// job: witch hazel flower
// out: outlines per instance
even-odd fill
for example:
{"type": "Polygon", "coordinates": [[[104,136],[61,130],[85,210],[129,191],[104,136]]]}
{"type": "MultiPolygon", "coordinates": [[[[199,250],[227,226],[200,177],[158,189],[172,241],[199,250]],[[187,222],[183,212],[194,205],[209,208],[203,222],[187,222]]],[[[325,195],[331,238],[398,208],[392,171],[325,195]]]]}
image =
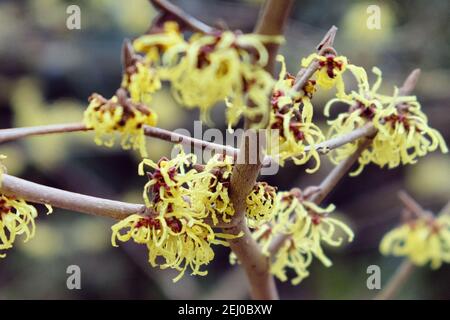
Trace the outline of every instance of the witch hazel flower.
{"type": "Polygon", "coordinates": [[[415,265],[420,266],[430,265],[432,269],[439,269],[443,263],[450,263],[450,214],[444,214],[437,217],[430,214],[406,220],[401,225],[386,233],[380,243],[380,250],[383,255],[390,255],[398,257],[405,257],[415,265]]]}
{"type": "MultiPolygon", "coordinates": [[[[22,199],[17,199],[16,197],[3,194],[0,194],[0,251],[12,248],[17,237],[22,235],[25,237],[24,242],[26,242],[33,238],[35,234],[35,219],[38,214],[36,208],[22,199]]],[[[52,207],[48,205],[44,205],[48,208],[48,214],[52,213],[52,207]]],[[[6,254],[0,252],[0,258],[4,258],[6,254]]]]}
{"type": "Polygon", "coordinates": [[[112,147],[116,138],[116,134],[120,134],[121,148],[138,150],[144,158],[147,154],[145,139],[144,126],[155,126],[157,121],[157,114],[143,104],[134,102],[127,97],[127,92],[123,89],[119,89],[116,95],[109,99],[107,99],[98,94],[93,94],[89,99],[90,102],[88,107],[85,111],[83,121],[88,129],[93,129],[95,133],[95,143],[99,145],[104,145],[108,147],[112,147]]]}
{"type": "Polygon", "coordinates": [[[310,159],[314,159],[316,164],[313,168],[305,170],[310,173],[317,170],[320,165],[320,158],[318,153],[313,146],[325,139],[320,129],[312,122],[313,114],[313,106],[311,102],[311,98],[315,91],[315,81],[310,79],[300,91],[294,89],[295,81],[295,77],[287,72],[283,56],[278,56],[278,60],[283,65],[277,82],[274,87],[271,100],[271,108],[269,125],[268,150],[267,152],[277,160],[282,166],[287,159],[292,159],[296,165],[306,164],[310,159]],[[310,147],[309,151],[305,150],[306,145],[310,147]]]}
{"type": "MultiPolygon", "coordinates": [[[[421,106],[415,96],[400,96],[398,88],[395,88],[393,96],[389,96],[378,93],[382,80],[382,72],[377,68],[373,68],[373,73],[378,77],[373,86],[369,85],[367,74],[363,68],[349,65],[348,69],[352,72],[358,84],[358,91],[353,91],[346,96],[330,100],[325,108],[325,115],[329,117],[331,106],[338,101],[349,105],[348,111],[339,114],[336,119],[328,121],[330,125],[328,137],[333,138],[352,131],[363,126],[368,123],[372,123],[374,127],[378,130],[369,147],[363,151],[358,160],[359,166],[357,170],[351,173],[352,176],[359,174],[367,164],[374,163],[381,167],[395,168],[400,165],[413,164],[421,157],[440,148],[443,153],[449,152],[445,143],[439,132],[428,125],[427,117],[421,110],[421,106]]],[[[337,164],[355,152],[358,146],[358,142],[353,142],[340,147],[329,153],[331,161],[337,164]]]]}

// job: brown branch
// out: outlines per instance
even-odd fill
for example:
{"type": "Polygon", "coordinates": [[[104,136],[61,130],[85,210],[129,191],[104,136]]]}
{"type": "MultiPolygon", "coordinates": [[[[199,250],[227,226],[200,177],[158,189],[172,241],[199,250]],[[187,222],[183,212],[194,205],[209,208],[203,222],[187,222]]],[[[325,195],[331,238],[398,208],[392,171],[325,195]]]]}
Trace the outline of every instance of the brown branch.
{"type": "MultiPolygon", "coordinates": [[[[18,198],[23,199],[29,202],[43,204],[48,204],[55,207],[92,215],[107,217],[119,220],[123,219],[133,214],[143,214],[145,211],[145,206],[142,204],[134,204],[85,195],[50,187],[32,182],[3,173],[0,189],[1,193],[18,198]]],[[[204,221],[215,228],[232,228],[235,224],[220,222],[214,225],[211,219],[208,218],[204,221]]]]}
{"type": "Polygon", "coordinates": [[[150,0],[154,7],[160,11],[164,15],[166,15],[171,18],[175,18],[181,23],[185,26],[194,31],[205,33],[211,33],[217,30],[187,13],[182,9],[166,0],[150,0]]]}
{"type": "MultiPolygon", "coordinates": [[[[261,9],[259,17],[254,30],[255,33],[263,35],[283,35],[286,24],[293,5],[294,0],[280,0],[278,1],[266,1],[261,9]]],[[[274,75],[275,64],[277,53],[279,48],[279,44],[272,43],[265,45],[269,55],[269,60],[266,66],[267,71],[274,75]]]]}
{"type": "Polygon", "coordinates": [[[3,143],[20,139],[26,137],[37,135],[42,135],[54,133],[87,131],[91,129],[86,128],[84,124],[80,123],[71,123],[69,124],[65,124],[47,125],[30,127],[3,129],[0,130],[0,144],[3,143]]]}
{"type": "Polygon", "coordinates": [[[403,190],[398,192],[398,196],[401,201],[408,212],[411,212],[417,216],[415,217],[423,217],[427,215],[427,213],[417,201],[405,191],[403,190]]]}
{"type": "Polygon", "coordinates": [[[387,286],[373,299],[378,300],[389,300],[393,298],[403,286],[407,281],[410,277],[415,269],[415,267],[410,261],[405,259],[400,265],[397,269],[392,277],[388,282],[387,286]]]}
{"type": "Polygon", "coordinates": [[[138,204],[133,204],[116,201],[89,196],[62,190],[42,185],[18,178],[7,174],[3,174],[0,189],[2,193],[10,196],[14,196],[34,203],[47,204],[60,208],[98,216],[108,217],[116,219],[123,219],[133,214],[144,212],[145,206],[138,204]]]}
{"type": "MultiPolygon", "coordinates": [[[[250,128],[242,138],[241,147],[238,156],[238,160],[233,170],[229,192],[231,201],[235,210],[235,215],[233,220],[238,222],[237,226],[227,231],[233,234],[243,233],[242,237],[229,241],[231,249],[233,250],[246,273],[250,286],[250,290],[252,298],[257,299],[278,299],[278,294],[273,277],[269,271],[270,264],[268,259],[264,256],[260,247],[253,238],[244,218],[246,205],[245,200],[247,196],[253,188],[262,166],[260,139],[266,138],[250,128]],[[251,145],[247,137],[255,134],[258,138],[257,146],[251,145]],[[250,159],[250,146],[256,149],[256,159],[250,159]],[[251,163],[250,160],[257,160],[251,163]]],[[[278,35],[282,34],[289,14],[292,6],[293,0],[287,0],[279,1],[271,0],[267,0],[262,8],[260,15],[255,27],[255,33],[267,35],[278,35]]],[[[269,62],[265,69],[273,74],[274,70],[274,62],[278,49],[278,45],[267,45],[269,56],[269,62]]],[[[244,126],[247,130],[250,126],[252,119],[246,118],[244,126]]]]}
{"type": "MultiPolygon", "coordinates": [[[[171,131],[156,127],[145,126],[144,131],[145,135],[151,137],[174,143],[179,143],[187,146],[191,146],[198,148],[211,150],[232,156],[236,159],[238,151],[239,150],[230,146],[217,144],[179,134],[171,131]]],[[[30,127],[4,129],[0,129],[0,144],[3,143],[12,141],[31,136],[59,133],[75,132],[80,131],[91,131],[92,129],[87,127],[81,123],[72,123],[68,124],[47,125],[30,127]]]]}
{"type": "MultiPolygon", "coordinates": [[[[173,143],[179,143],[184,145],[213,151],[231,156],[236,160],[239,149],[233,147],[228,145],[222,145],[183,135],[171,131],[156,127],[144,126],[144,135],[173,143]]],[[[6,129],[0,129],[0,144],[16,140],[27,137],[49,134],[85,131],[93,130],[85,127],[82,123],[71,123],[69,124],[62,124],[6,129]]],[[[330,151],[341,146],[355,141],[363,137],[371,137],[375,132],[374,127],[370,124],[343,135],[318,144],[313,147],[321,154],[326,154],[330,151]]],[[[270,166],[274,159],[269,156],[265,156],[263,162],[263,166],[270,166]]],[[[305,152],[312,150],[311,146],[305,146],[305,152]]]]}

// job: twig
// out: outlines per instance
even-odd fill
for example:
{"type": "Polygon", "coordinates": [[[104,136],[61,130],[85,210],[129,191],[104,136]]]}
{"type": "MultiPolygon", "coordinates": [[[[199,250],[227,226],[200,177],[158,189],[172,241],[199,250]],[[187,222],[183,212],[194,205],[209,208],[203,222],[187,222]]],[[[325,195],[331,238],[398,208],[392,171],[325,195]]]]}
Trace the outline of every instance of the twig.
{"type": "Polygon", "coordinates": [[[411,212],[415,214],[417,217],[421,217],[426,216],[426,212],[425,211],[422,207],[413,197],[409,195],[406,191],[403,190],[398,192],[398,196],[401,201],[406,209],[411,212]]]}
{"type": "MultiPolygon", "coordinates": [[[[242,237],[235,239],[229,241],[231,248],[236,255],[241,265],[245,271],[250,285],[250,290],[252,298],[269,300],[278,299],[278,294],[273,277],[269,271],[269,260],[264,255],[260,247],[253,238],[244,218],[246,205],[245,200],[252,189],[259,174],[262,164],[259,156],[262,152],[260,145],[252,146],[257,152],[257,158],[254,164],[249,163],[250,157],[250,144],[247,138],[247,134],[251,134],[255,132],[251,129],[246,131],[242,139],[240,151],[238,155],[238,160],[233,170],[229,192],[231,201],[235,210],[234,221],[238,221],[238,225],[228,231],[234,234],[243,233],[242,237]],[[239,161],[241,158],[244,162],[239,161]]],[[[258,21],[255,27],[255,32],[261,34],[273,35],[282,34],[287,19],[293,2],[292,0],[274,1],[276,0],[267,0],[262,8],[258,21]]],[[[267,47],[269,55],[269,63],[265,69],[273,74],[274,60],[278,50],[278,45],[272,45],[267,47]]],[[[250,126],[252,119],[246,118],[244,126],[247,130],[250,126]]],[[[258,142],[261,137],[257,132],[258,142]]]]}
{"type": "Polygon", "coordinates": [[[86,128],[84,124],[80,123],[72,123],[68,124],[47,125],[30,127],[3,129],[0,130],[0,143],[2,143],[17,140],[25,137],[37,135],[42,135],[56,133],[86,131],[91,129],[86,128]]]}
{"type": "MultiPolygon", "coordinates": [[[[333,190],[340,181],[347,173],[353,165],[358,159],[362,152],[370,145],[371,141],[370,139],[365,139],[359,146],[357,150],[350,156],[338,164],[325,178],[318,187],[318,191],[312,195],[310,200],[317,204],[321,203],[326,196],[333,190]]],[[[274,254],[279,250],[283,244],[290,236],[286,234],[279,234],[273,238],[268,250],[272,256],[274,254]]]]}
{"type": "MultiPolygon", "coordinates": [[[[180,143],[187,146],[193,146],[197,148],[212,150],[232,156],[236,158],[238,151],[239,150],[230,146],[217,144],[183,135],[171,131],[156,127],[144,126],[144,132],[146,136],[152,137],[174,143],[180,143]]],[[[72,123],[68,124],[47,125],[30,127],[4,129],[0,129],[0,144],[3,143],[13,141],[22,138],[32,136],[58,133],[62,133],[82,131],[91,131],[92,129],[87,127],[81,123],[72,123]]]]}
{"type": "MultiPolygon", "coordinates": [[[[255,33],[263,35],[282,35],[284,31],[294,0],[280,0],[278,1],[266,1],[262,9],[254,30],[255,33]]],[[[265,68],[269,72],[273,75],[274,73],[276,57],[280,44],[270,43],[266,45],[269,56],[269,61],[265,68]]]]}
{"type": "Polygon", "coordinates": [[[0,189],[3,194],[25,199],[31,202],[43,204],[48,204],[56,207],[70,210],[88,214],[119,219],[123,219],[133,214],[144,212],[145,206],[138,204],[133,204],[94,197],[66,191],[42,185],[18,178],[7,174],[2,174],[2,183],[0,189]]]}
{"type": "MultiPolygon", "coordinates": [[[[134,204],[85,195],[50,187],[32,182],[3,173],[0,189],[1,193],[18,198],[24,199],[29,202],[43,204],[48,204],[55,207],[92,215],[107,217],[119,220],[123,219],[133,214],[145,214],[145,206],[141,204],[134,204]]],[[[232,228],[236,224],[221,222],[214,224],[210,218],[204,221],[215,228],[232,228]]]]}
{"type": "MultiPolygon", "coordinates": [[[[145,126],[144,131],[147,136],[173,143],[178,143],[196,148],[206,149],[231,156],[236,160],[239,149],[233,147],[228,145],[222,145],[207,141],[176,133],[171,131],[156,127],[145,126]]],[[[91,131],[92,129],[86,127],[81,123],[70,123],[68,124],[62,124],[6,129],[0,129],[0,144],[16,140],[27,137],[50,134],[83,131],[91,131]]],[[[344,135],[328,140],[318,144],[313,147],[321,154],[326,154],[330,151],[341,146],[355,141],[363,137],[369,137],[376,132],[371,123],[344,135]]],[[[265,156],[263,162],[263,166],[270,166],[274,159],[269,156],[265,156]]],[[[305,146],[305,152],[312,150],[311,146],[305,146]]]]}
{"type": "Polygon", "coordinates": [[[412,274],[415,269],[415,267],[410,261],[405,259],[400,265],[392,277],[388,282],[387,286],[373,299],[378,300],[389,300],[393,298],[404,284],[405,284],[412,274]]]}
{"type": "MultiPolygon", "coordinates": [[[[298,91],[304,87],[306,83],[320,67],[318,61],[314,60],[305,68],[301,68],[297,74],[294,86],[293,85],[293,90],[298,91]]],[[[319,53],[333,46],[335,37],[338,29],[336,26],[332,26],[326,34],[322,40],[317,47],[319,53]]]]}
{"type": "Polygon", "coordinates": [[[190,15],[180,8],[166,0],[150,0],[154,7],[159,10],[163,13],[171,17],[177,18],[177,19],[191,30],[203,33],[211,33],[215,31],[215,29],[194,17],[190,15]]]}

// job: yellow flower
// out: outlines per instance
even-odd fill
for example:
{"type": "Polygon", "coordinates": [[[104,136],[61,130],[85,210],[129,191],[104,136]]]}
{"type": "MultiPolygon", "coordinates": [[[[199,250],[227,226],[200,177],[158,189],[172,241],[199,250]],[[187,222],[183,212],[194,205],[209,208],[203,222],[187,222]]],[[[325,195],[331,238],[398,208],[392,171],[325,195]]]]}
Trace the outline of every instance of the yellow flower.
{"type": "Polygon", "coordinates": [[[180,31],[179,25],[175,22],[169,21],[164,23],[163,28],[159,33],[144,35],[134,40],[133,45],[134,49],[138,52],[145,53],[147,61],[153,62],[159,65],[161,64],[160,54],[165,53],[168,49],[179,46],[185,47],[186,43],[180,31]]]}
{"type": "Polygon", "coordinates": [[[150,266],[158,266],[162,269],[171,268],[181,271],[174,281],[178,281],[189,267],[193,275],[206,275],[207,271],[201,269],[215,257],[211,245],[221,245],[228,246],[227,240],[241,236],[241,234],[233,235],[215,232],[208,223],[207,219],[211,218],[217,223],[219,214],[224,221],[228,221],[227,215],[234,213],[228,195],[229,178],[232,170],[232,157],[223,158],[220,154],[211,158],[205,166],[197,166],[195,154],[185,154],[180,145],[177,154],[173,159],[162,158],[156,163],[146,158],[139,164],[138,171],[139,175],[147,174],[149,180],[145,185],[143,195],[145,201],[146,209],[143,214],[134,214],[112,226],[112,245],[117,247],[116,240],[124,242],[131,240],[139,244],[145,244],[148,250],[150,266]],[[152,172],[145,172],[146,166],[151,168],[152,172]]]}
{"type": "Polygon", "coordinates": [[[299,92],[293,89],[295,77],[287,73],[283,56],[278,56],[278,61],[282,62],[282,68],[279,77],[279,79],[274,88],[271,101],[272,106],[270,114],[268,145],[268,153],[283,165],[285,160],[292,159],[298,165],[307,163],[312,158],[316,161],[316,166],[305,171],[311,173],[319,169],[320,164],[320,158],[318,153],[313,146],[325,139],[320,129],[312,122],[313,112],[313,107],[310,100],[315,90],[315,81],[308,81],[302,90],[299,92]],[[305,149],[305,145],[309,145],[310,149],[307,153],[305,149]]]}
{"type": "Polygon", "coordinates": [[[158,71],[152,66],[150,62],[143,61],[141,62],[137,62],[134,66],[127,68],[126,72],[123,76],[122,82],[121,86],[128,90],[132,102],[137,104],[142,103],[146,105],[149,105],[152,99],[152,94],[161,88],[161,82],[158,75],[158,71]]]}
{"type": "Polygon", "coordinates": [[[407,257],[413,263],[419,266],[423,266],[429,263],[432,269],[437,269],[444,263],[450,263],[450,217],[447,213],[436,218],[432,216],[418,218],[408,222],[388,232],[383,238],[380,244],[380,250],[383,255],[390,255],[407,257]]]}
{"type": "Polygon", "coordinates": [[[288,239],[276,253],[270,270],[279,280],[284,282],[288,280],[286,273],[288,269],[292,269],[295,272],[296,276],[291,279],[291,283],[295,285],[299,284],[302,280],[309,276],[308,268],[312,262],[313,258],[312,252],[308,248],[304,248],[301,246],[297,246],[293,238],[288,239]]]}
{"type": "MultiPolygon", "coordinates": [[[[331,100],[325,107],[325,115],[329,116],[330,106],[336,102],[344,102],[350,106],[348,112],[341,113],[335,120],[329,121],[330,127],[328,137],[333,138],[348,133],[371,121],[378,131],[371,145],[362,154],[359,159],[359,168],[350,175],[358,175],[367,163],[374,163],[382,167],[394,168],[402,164],[412,164],[416,162],[417,158],[435,150],[440,147],[443,154],[448,151],[445,142],[439,132],[429,127],[425,114],[421,111],[421,107],[415,96],[398,96],[398,89],[396,88],[393,96],[388,96],[377,93],[382,81],[381,72],[377,67],[372,70],[379,77],[371,89],[365,72],[362,68],[348,65],[358,82],[358,92],[353,92],[347,96],[331,100]]],[[[358,143],[354,141],[330,152],[330,158],[334,163],[338,163],[349,156],[356,150],[358,143]]]]}
{"type": "Polygon", "coordinates": [[[337,97],[345,95],[345,87],[343,79],[342,74],[346,71],[348,64],[347,58],[343,56],[336,56],[335,53],[330,51],[331,52],[326,52],[322,55],[316,54],[317,53],[312,54],[306,58],[302,59],[301,63],[301,67],[305,68],[309,66],[313,61],[318,61],[319,69],[315,72],[317,84],[321,87],[327,90],[336,87],[337,91],[337,97]]]}
{"type": "Polygon", "coordinates": [[[280,192],[277,196],[277,204],[275,217],[271,225],[264,230],[259,232],[259,236],[258,240],[262,247],[265,254],[269,254],[268,249],[273,237],[280,234],[288,237],[286,241],[275,254],[271,266],[271,272],[282,281],[287,281],[286,270],[290,268],[295,270],[297,276],[291,280],[293,284],[297,284],[310,274],[307,270],[314,256],[318,259],[327,267],[331,267],[332,263],[325,255],[322,247],[322,243],[337,247],[342,245],[343,241],[343,236],[336,236],[338,228],[346,235],[349,242],[353,240],[354,235],[350,228],[342,222],[327,215],[334,210],[333,204],[325,208],[321,208],[315,204],[305,199],[303,193],[298,189],[294,189],[289,192],[280,192]]]}
{"type": "Polygon", "coordinates": [[[273,216],[276,203],[275,204],[277,192],[275,187],[271,186],[265,182],[257,182],[254,187],[252,191],[248,196],[246,200],[246,206],[247,204],[246,213],[247,219],[251,228],[254,228],[258,226],[271,220],[273,216]]]}
{"type": "MultiPolygon", "coordinates": [[[[190,194],[190,190],[195,181],[201,179],[210,174],[207,172],[199,172],[195,169],[188,170],[188,167],[195,164],[196,158],[194,154],[185,154],[180,146],[179,153],[172,159],[162,158],[156,163],[149,159],[145,159],[139,164],[138,171],[139,175],[145,175],[144,167],[148,166],[154,170],[146,174],[150,180],[145,184],[143,195],[146,205],[150,206],[152,202],[157,203],[161,202],[170,203],[177,202],[181,204],[186,203],[190,194]],[[148,193],[153,195],[152,199],[148,198],[148,193]]],[[[207,213],[199,211],[198,219],[205,217],[207,213]]]]}
{"type": "Polygon", "coordinates": [[[95,131],[95,142],[99,145],[113,146],[116,132],[121,133],[121,144],[124,149],[128,149],[132,148],[140,151],[141,154],[144,158],[147,154],[145,143],[144,125],[152,126],[156,125],[157,118],[156,114],[143,104],[133,102],[125,96],[123,89],[118,89],[118,95],[108,100],[97,94],[93,94],[90,98],[90,103],[84,114],[84,124],[95,131]]]}
{"type": "Polygon", "coordinates": [[[227,99],[227,118],[230,126],[235,124],[242,115],[252,117],[258,115],[263,116],[268,110],[270,91],[273,85],[273,80],[270,74],[263,69],[268,64],[268,54],[264,44],[269,43],[280,43],[282,38],[274,36],[265,36],[253,34],[240,34],[229,31],[223,31],[216,34],[196,34],[192,36],[187,44],[183,46],[176,46],[166,51],[163,57],[163,61],[167,71],[162,73],[162,78],[170,80],[175,98],[182,104],[189,108],[199,107],[202,120],[210,122],[209,111],[217,103],[227,99]]]}
{"type": "Polygon", "coordinates": [[[230,222],[235,212],[229,196],[229,189],[231,176],[233,168],[233,159],[229,156],[224,156],[217,154],[208,161],[202,170],[205,174],[202,178],[194,182],[191,189],[191,200],[194,206],[199,207],[199,210],[205,210],[206,215],[211,218],[214,225],[218,223],[220,219],[225,222],[230,222]]]}
{"type": "Polygon", "coordinates": [[[140,244],[146,244],[149,255],[149,263],[154,267],[159,265],[161,269],[172,268],[180,271],[179,275],[172,280],[175,282],[181,279],[188,267],[192,270],[192,275],[206,275],[207,271],[199,269],[203,266],[208,264],[214,257],[214,253],[211,247],[212,244],[228,246],[227,242],[218,238],[226,239],[230,236],[218,233],[214,233],[210,226],[203,222],[192,217],[188,207],[174,207],[169,211],[162,211],[158,212],[148,209],[151,213],[147,215],[132,215],[112,226],[112,245],[117,247],[116,238],[120,241],[125,242],[131,239],[140,244]],[[164,261],[158,261],[160,257],[164,261]],[[125,229],[124,233],[120,232],[125,229]]]}
{"type": "MultiPolygon", "coordinates": [[[[37,216],[37,212],[35,208],[27,203],[23,200],[0,194],[0,250],[12,248],[15,240],[16,236],[25,234],[25,243],[35,235],[35,224],[34,220],[37,216]]],[[[0,254],[0,258],[4,258],[7,254],[0,254]]]]}
{"type": "MultiPolygon", "coordinates": [[[[193,154],[185,154],[180,147],[180,152],[171,160],[164,158],[157,163],[147,159],[143,160],[139,166],[139,174],[144,175],[144,165],[150,166],[154,172],[147,173],[149,181],[144,188],[144,197],[147,209],[144,215],[133,215],[121,221],[112,227],[112,245],[116,247],[116,239],[123,242],[133,239],[136,243],[145,244],[149,251],[149,263],[153,266],[159,266],[163,269],[168,268],[173,268],[181,272],[173,281],[178,281],[184,274],[188,267],[192,270],[192,275],[207,275],[206,271],[201,270],[202,266],[206,265],[215,257],[211,245],[229,245],[225,240],[235,238],[236,236],[214,232],[204,220],[211,214],[216,214],[223,204],[223,199],[216,196],[217,191],[212,192],[210,183],[214,181],[215,188],[221,181],[220,175],[213,175],[215,169],[220,171],[230,163],[216,160],[208,163],[203,171],[187,168],[194,165],[196,160],[193,154]],[[157,258],[163,258],[162,262],[157,258]]],[[[222,177],[226,170],[222,170],[222,177]]]]}

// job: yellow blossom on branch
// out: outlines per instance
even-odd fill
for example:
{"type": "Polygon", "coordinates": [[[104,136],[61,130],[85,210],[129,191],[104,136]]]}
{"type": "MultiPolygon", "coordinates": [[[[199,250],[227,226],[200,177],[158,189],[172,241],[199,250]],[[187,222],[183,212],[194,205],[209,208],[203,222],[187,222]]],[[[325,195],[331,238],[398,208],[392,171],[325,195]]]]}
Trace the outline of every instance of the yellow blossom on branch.
{"type": "Polygon", "coordinates": [[[216,225],[221,220],[224,222],[230,222],[235,212],[229,196],[229,189],[233,167],[233,158],[229,156],[224,156],[220,154],[217,154],[210,159],[209,159],[202,170],[205,174],[201,179],[196,179],[193,184],[191,190],[191,199],[193,206],[197,206],[201,210],[205,210],[205,214],[212,219],[213,224],[216,225]]]}
{"type": "Polygon", "coordinates": [[[140,215],[135,214],[119,222],[112,227],[112,245],[116,246],[116,239],[125,242],[131,239],[137,243],[147,245],[150,266],[163,268],[172,268],[181,272],[173,281],[178,281],[189,267],[193,275],[206,275],[208,272],[200,269],[206,265],[215,257],[211,245],[229,245],[225,240],[235,238],[236,236],[215,232],[205,220],[211,216],[211,209],[220,208],[222,199],[216,198],[206,198],[212,195],[210,182],[215,178],[214,169],[221,169],[216,158],[216,162],[210,161],[204,170],[199,171],[194,168],[188,168],[194,166],[196,161],[194,154],[185,154],[181,147],[179,153],[172,159],[161,158],[157,163],[145,158],[139,166],[139,175],[145,175],[145,165],[151,168],[153,172],[147,172],[149,181],[144,188],[144,198],[147,208],[145,213],[140,215]]]}
{"type": "Polygon", "coordinates": [[[151,63],[145,60],[140,62],[136,62],[134,66],[127,68],[126,72],[123,76],[122,82],[121,86],[128,90],[132,103],[141,103],[147,105],[149,105],[152,100],[152,94],[161,88],[161,82],[159,78],[157,69],[153,67],[151,63]]]}
{"type": "Polygon", "coordinates": [[[95,141],[98,145],[113,146],[116,134],[120,132],[121,138],[121,146],[125,149],[138,149],[144,158],[147,154],[145,143],[144,125],[152,126],[156,125],[157,115],[146,106],[140,103],[135,103],[126,97],[126,93],[124,93],[123,89],[119,89],[117,95],[108,100],[98,94],[94,94],[89,98],[90,102],[88,107],[84,113],[84,123],[87,128],[92,128],[95,133],[95,141]]]}
{"type": "Polygon", "coordinates": [[[250,227],[254,228],[264,223],[269,222],[272,218],[275,210],[276,204],[277,189],[265,182],[257,182],[254,187],[252,191],[248,196],[246,200],[246,216],[250,227]]]}
{"type": "Polygon", "coordinates": [[[313,114],[313,107],[310,100],[315,90],[315,81],[311,80],[299,91],[293,89],[295,82],[295,77],[288,73],[282,56],[278,56],[278,61],[282,62],[282,68],[277,82],[272,93],[270,118],[268,136],[268,153],[276,159],[282,166],[287,159],[292,159],[296,165],[304,164],[311,159],[315,159],[316,165],[311,169],[305,170],[310,173],[317,170],[320,165],[320,158],[318,153],[313,146],[325,139],[320,129],[312,122],[313,114]],[[306,153],[305,149],[306,144],[310,146],[310,150],[306,153]]]}
{"type": "Polygon", "coordinates": [[[134,48],[137,52],[144,53],[147,61],[154,63],[158,66],[161,66],[161,55],[171,48],[179,46],[184,47],[186,43],[183,36],[180,31],[179,25],[177,23],[172,21],[164,22],[161,32],[154,33],[141,36],[134,40],[133,45],[134,48]]]}
{"type": "Polygon", "coordinates": [[[193,218],[190,214],[189,208],[172,207],[170,211],[164,212],[163,211],[157,212],[149,210],[151,213],[147,215],[133,215],[123,220],[112,226],[112,242],[113,246],[117,246],[116,239],[123,242],[133,239],[137,243],[146,245],[148,250],[150,266],[158,266],[162,269],[168,268],[172,268],[180,271],[179,275],[173,279],[174,282],[178,281],[184,274],[188,266],[192,271],[192,275],[206,275],[208,271],[200,270],[201,267],[208,264],[214,257],[214,253],[211,247],[212,244],[221,245],[228,245],[226,241],[220,239],[228,238],[228,235],[216,233],[212,230],[210,226],[200,220],[193,218]],[[163,261],[159,261],[161,257],[163,261]]]}
{"type": "MultiPolygon", "coordinates": [[[[330,107],[336,102],[342,102],[350,106],[348,111],[340,114],[336,119],[329,121],[330,129],[328,135],[330,139],[352,131],[367,123],[371,122],[378,131],[371,144],[361,155],[359,159],[359,168],[350,175],[358,175],[368,163],[374,163],[382,167],[394,168],[402,164],[413,164],[420,157],[439,148],[444,154],[448,151],[444,140],[438,131],[429,127],[427,117],[421,110],[421,106],[415,96],[399,96],[396,88],[393,96],[382,95],[377,92],[381,84],[382,78],[381,72],[377,67],[372,70],[378,78],[374,85],[370,87],[366,73],[361,67],[349,66],[349,70],[351,70],[358,82],[358,92],[354,91],[347,96],[331,100],[325,107],[325,115],[329,116],[330,107]]],[[[330,152],[330,158],[335,164],[346,158],[356,150],[358,143],[354,142],[345,145],[330,152]]]]}
{"type": "Polygon", "coordinates": [[[380,250],[383,255],[389,255],[406,257],[413,263],[419,266],[423,266],[429,263],[432,269],[438,269],[444,263],[450,263],[450,217],[447,213],[438,217],[428,216],[419,218],[409,221],[390,231],[384,236],[380,244],[380,250]]]}
{"type": "MultiPolygon", "coordinates": [[[[37,216],[37,210],[31,205],[27,204],[24,200],[0,194],[0,250],[4,250],[12,248],[17,236],[24,235],[25,237],[24,242],[26,242],[34,236],[35,232],[35,219],[37,216]]],[[[7,254],[0,254],[0,258],[4,258],[7,254]]],[[[47,206],[51,211],[51,206],[47,206]]]]}
{"type": "Polygon", "coordinates": [[[294,189],[289,192],[279,192],[277,196],[277,205],[274,219],[266,229],[257,233],[257,238],[261,245],[265,254],[269,255],[268,249],[272,240],[275,235],[280,235],[288,236],[286,240],[272,258],[271,272],[282,281],[287,281],[286,273],[287,269],[292,269],[296,272],[296,276],[292,280],[292,284],[298,284],[309,275],[308,268],[314,256],[320,260],[326,267],[330,267],[332,264],[328,257],[324,254],[322,243],[332,246],[337,247],[342,245],[344,238],[338,234],[345,235],[350,243],[353,239],[354,235],[350,228],[342,222],[328,216],[335,208],[331,205],[326,208],[322,208],[311,202],[306,200],[300,189],[294,189]]]}
{"type": "Polygon", "coordinates": [[[157,61],[158,76],[163,80],[170,81],[175,98],[183,105],[189,108],[200,108],[201,119],[210,123],[209,110],[218,103],[227,100],[227,117],[229,126],[235,125],[241,116],[255,117],[260,116],[264,118],[267,113],[270,92],[274,82],[270,74],[263,69],[268,64],[268,54],[264,44],[273,43],[281,43],[282,37],[276,36],[267,36],[228,31],[216,31],[211,34],[193,34],[186,42],[175,22],[166,22],[163,32],[142,36],[134,41],[135,51],[144,53],[149,61],[157,61]]]}
{"type": "Polygon", "coordinates": [[[325,52],[320,55],[315,53],[310,55],[306,58],[302,59],[301,63],[301,67],[305,68],[315,61],[317,61],[319,67],[317,71],[315,72],[317,84],[322,88],[327,90],[336,87],[338,97],[345,95],[345,86],[342,74],[346,71],[348,64],[347,58],[343,56],[336,56],[335,52],[331,50],[329,52],[325,52]]]}

